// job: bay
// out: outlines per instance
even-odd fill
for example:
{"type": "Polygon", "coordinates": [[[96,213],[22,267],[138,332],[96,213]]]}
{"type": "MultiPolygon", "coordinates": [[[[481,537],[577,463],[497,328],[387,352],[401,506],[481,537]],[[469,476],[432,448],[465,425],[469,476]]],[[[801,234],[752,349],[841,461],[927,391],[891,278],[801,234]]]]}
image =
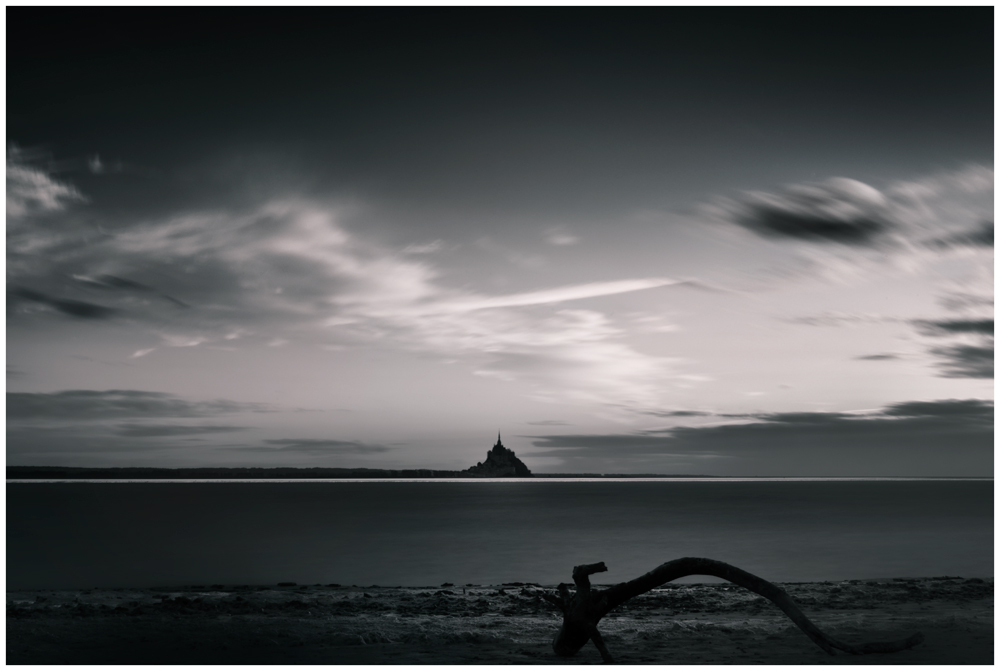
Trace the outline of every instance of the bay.
{"type": "Polygon", "coordinates": [[[274,583],[423,586],[530,582],[552,584],[569,580],[572,565],[605,561],[610,571],[597,577],[602,584],[631,579],[663,562],[683,556],[703,556],[729,562],[769,580],[781,582],[936,576],[988,577],[993,575],[993,482],[978,480],[811,480],[531,481],[246,482],[180,483],[7,483],[7,589],[60,589],[274,583]]]}

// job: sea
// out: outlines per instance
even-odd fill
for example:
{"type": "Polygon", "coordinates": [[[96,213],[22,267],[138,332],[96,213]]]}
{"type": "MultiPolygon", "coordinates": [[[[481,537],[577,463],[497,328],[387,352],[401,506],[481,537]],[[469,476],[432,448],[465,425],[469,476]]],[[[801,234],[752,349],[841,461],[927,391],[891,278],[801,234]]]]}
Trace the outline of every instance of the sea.
{"type": "MultiPolygon", "coordinates": [[[[387,481],[285,481],[7,482],[7,590],[278,584],[384,586],[497,585],[514,582],[550,585],[570,581],[573,565],[605,561],[609,572],[593,576],[599,585],[632,579],[667,561],[690,555],[726,561],[773,582],[794,582],[913,577],[993,577],[994,558],[993,479],[682,479],[566,480],[543,479],[387,481]]],[[[685,582],[714,582],[710,577],[688,577],[685,582]]]]}

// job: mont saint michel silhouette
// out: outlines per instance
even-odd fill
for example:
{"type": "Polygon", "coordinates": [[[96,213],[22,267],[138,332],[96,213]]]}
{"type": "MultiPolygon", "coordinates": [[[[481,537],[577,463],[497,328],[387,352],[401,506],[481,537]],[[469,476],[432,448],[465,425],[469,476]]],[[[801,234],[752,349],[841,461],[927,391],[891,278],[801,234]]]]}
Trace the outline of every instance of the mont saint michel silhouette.
{"type": "Polygon", "coordinates": [[[477,463],[478,464],[462,472],[477,477],[532,477],[532,473],[522,461],[517,458],[514,452],[502,444],[499,431],[496,444],[488,451],[486,461],[477,463]]]}

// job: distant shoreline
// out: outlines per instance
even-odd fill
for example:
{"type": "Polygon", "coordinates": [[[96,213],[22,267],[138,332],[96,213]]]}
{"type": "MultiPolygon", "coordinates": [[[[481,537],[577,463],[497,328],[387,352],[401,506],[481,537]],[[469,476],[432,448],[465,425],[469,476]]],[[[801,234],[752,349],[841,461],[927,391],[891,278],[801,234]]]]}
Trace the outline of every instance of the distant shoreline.
{"type": "Polygon", "coordinates": [[[923,481],[931,480],[952,481],[960,480],[979,481],[992,481],[992,476],[731,476],[676,474],[555,473],[535,474],[527,478],[478,476],[464,471],[427,469],[309,468],[275,467],[247,468],[224,468],[220,467],[186,468],[113,467],[107,468],[28,466],[7,466],[6,477],[7,483],[80,481],[99,482],[260,482],[327,481],[406,481],[421,482],[437,480],[466,482],[471,481],[617,481],[624,480],[647,481],[730,481],[735,482],[758,481],[923,481]]]}
{"type": "MultiPolygon", "coordinates": [[[[263,467],[234,468],[224,467],[172,468],[122,467],[97,468],[49,466],[7,466],[7,480],[68,479],[154,480],[159,479],[188,480],[198,480],[313,479],[467,479],[484,478],[465,471],[426,469],[327,468],[263,467]]],[[[563,473],[533,474],[530,478],[712,478],[717,476],[706,475],[563,473]]]]}

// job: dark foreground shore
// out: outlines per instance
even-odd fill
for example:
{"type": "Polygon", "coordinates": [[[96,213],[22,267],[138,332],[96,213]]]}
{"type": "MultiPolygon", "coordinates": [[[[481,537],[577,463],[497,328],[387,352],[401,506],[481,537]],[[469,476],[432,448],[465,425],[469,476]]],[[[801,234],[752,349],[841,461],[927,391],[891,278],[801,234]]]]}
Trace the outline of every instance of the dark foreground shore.
{"type": "MultiPolygon", "coordinates": [[[[549,644],[562,618],[540,595],[546,589],[536,585],[511,585],[408,588],[319,585],[247,586],[219,585],[176,588],[63,591],[38,590],[7,593],[7,664],[552,664],[601,663],[600,655],[590,643],[571,659],[555,657],[549,644]]],[[[943,577],[939,578],[783,584],[784,589],[822,630],[846,642],[900,639],[920,630],[927,640],[912,650],[890,654],[829,656],[812,643],[771,602],[730,584],[670,584],[632,600],[599,625],[609,648],[621,664],[993,664],[993,581],[943,577]]]]}

